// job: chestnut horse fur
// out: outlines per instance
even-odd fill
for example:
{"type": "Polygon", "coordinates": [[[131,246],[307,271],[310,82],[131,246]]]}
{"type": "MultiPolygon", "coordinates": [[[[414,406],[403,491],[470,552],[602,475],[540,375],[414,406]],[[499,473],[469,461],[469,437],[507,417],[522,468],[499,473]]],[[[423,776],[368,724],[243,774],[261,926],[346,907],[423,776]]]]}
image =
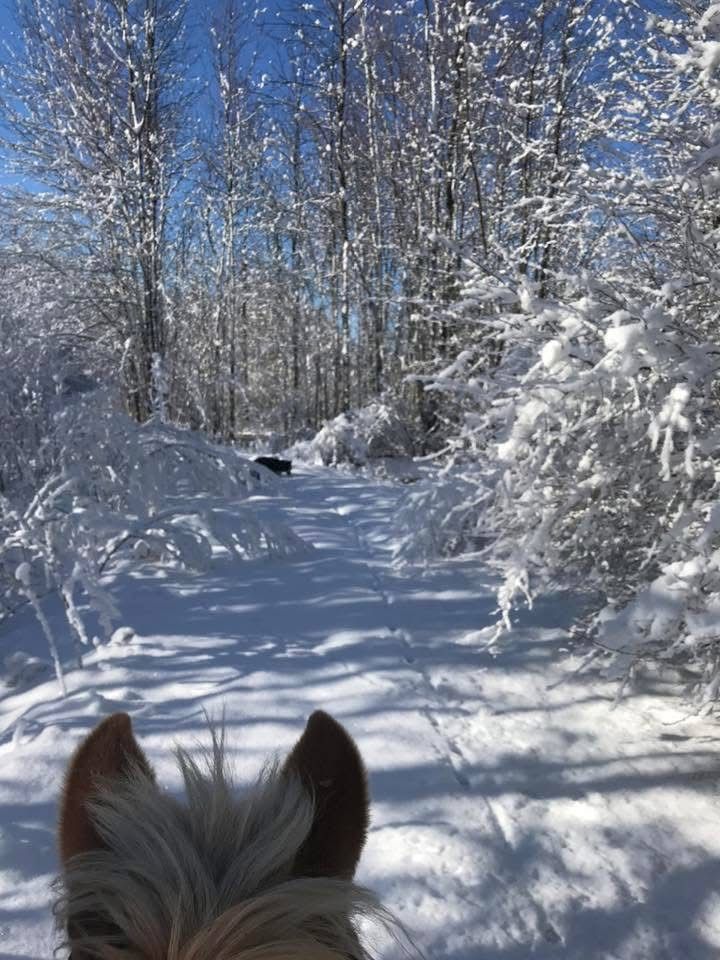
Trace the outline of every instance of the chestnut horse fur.
{"type": "Polygon", "coordinates": [[[188,797],[184,804],[158,787],[150,764],[134,736],[129,715],[119,712],[101,721],[76,750],[69,764],[60,803],[59,847],[62,866],[61,893],[56,912],[67,933],[71,960],[98,958],[148,960],[260,960],[366,960],[368,955],[355,930],[355,918],[370,915],[389,928],[394,923],[372,894],[352,883],[370,822],[366,771],[351,735],[327,713],[315,711],[284,763],[267,766],[254,785],[238,791],[226,770],[224,729],[212,729],[212,747],[200,762],[178,748],[177,757],[188,797]]]}

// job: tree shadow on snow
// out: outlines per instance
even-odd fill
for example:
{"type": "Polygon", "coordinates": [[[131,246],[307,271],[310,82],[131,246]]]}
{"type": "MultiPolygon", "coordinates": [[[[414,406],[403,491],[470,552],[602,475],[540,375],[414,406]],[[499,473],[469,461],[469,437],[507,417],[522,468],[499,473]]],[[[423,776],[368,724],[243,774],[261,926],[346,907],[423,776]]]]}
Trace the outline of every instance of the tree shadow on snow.
{"type": "MultiPolygon", "coordinates": [[[[417,888],[419,901],[438,902],[436,930],[427,919],[422,945],[433,960],[608,960],[613,957],[661,960],[716,960],[718,949],[705,930],[704,915],[720,888],[720,859],[664,834],[667,822],[646,800],[668,787],[678,796],[716,790],[720,767],[711,741],[673,753],[671,738],[652,750],[647,735],[636,749],[611,757],[596,751],[582,759],[506,747],[481,760],[454,753],[450,731],[482,711],[499,722],[514,715],[531,726],[561,724],[563,710],[611,705],[614,691],[568,672],[555,698],[525,699],[511,686],[514,676],[537,677],[538,689],[567,639],[564,630],[577,611],[574,598],[559,594],[520,619],[517,632],[494,655],[466,635],[490,622],[496,601],[489,588],[475,587],[450,567],[426,578],[379,575],[363,546],[363,531],[380,522],[393,496],[365,492],[366,481],[350,478],[333,483],[339,493],[327,508],[341,509],[344,493],[365,505],[356,540],[348,540],[330,516],[313,557],[280,562],[216,558],[208,575],[144,568],[116,579],[112,589],[125,621],[137,631],[135,643],[100,648],[87,671],[69,671],[69,699],[61,702],[51,679],[29,690],[0,690],[0,707],[7,715],[0,739],[34,751],[34,761],[57,771],[58,790],[66,755],[102,714],[125,709],[134,716],[139,736],[154,751],[207,735],[205,710],[217,718],[225,707],[232,756],[253,774],[271,747],[283,751],[297,736],[306,715],[317,706],[331,710],[386,762],[369,770],[376,815],[372,844],[397,831],[402,844],[417,838],[417,861],[409,848],[386,873],[382,860],[372,873],[381,893],[417,888]],[[588,820],[587,832],[599,861],[582,873],[562,845],[562,823],[586,802],[609,809],[606,821],[588,820]],[[403,756],[403,733],[421,719],[439,754],[425,763],[403,756]],[[645,822],[622,823],[622,806],[610,806],[622,795],[644,803],[645,822]],[[633,888],[613,876],[613,862],[626,849],[635,859],[633,888]],[[438,835],[449,851],[444,867],[422,847],[425,830],[438,835]],[[497,826],[493,805],[505,801],[517,818],[514,835],[497,826]],[[507,678],[508,697],[487,704],[483,681],[507,678]],[[442,884],[448,884],[463,916],[442,920],[442,884]],[[476,869],[455,872],[452,857],[481,860],[476,869]],[[504,916],[515,918],[513,932],[498,928],[504,916]],[[611,892],[592,889],[598,875],[611,892]],[[381,750],[396,737],[401,749],[381,750]]],[[[7,835],[1,864],[25,880],[54,869],[54,804],[0,804],[0,826],[7,835]]],[[[288,503],[299,533],[314,521],[316,506],[288,503]]],[[[7,650],[25,629],[40,632],[24,613],[3,641],[7,650]]],[[[0,901],[0,914],[18,922],[21,912],[0,901]]],[[[318,500],[323,496],[321,480],[308,478],[318,500]]]]}

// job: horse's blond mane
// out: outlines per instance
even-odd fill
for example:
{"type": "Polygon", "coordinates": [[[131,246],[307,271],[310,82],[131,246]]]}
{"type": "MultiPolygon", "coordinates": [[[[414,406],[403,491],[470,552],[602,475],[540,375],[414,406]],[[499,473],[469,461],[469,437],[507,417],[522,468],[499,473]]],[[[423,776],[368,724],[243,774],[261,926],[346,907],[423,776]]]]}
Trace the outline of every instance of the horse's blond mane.
{"type": "Polygon", "coordinates": [[[73,956],[152,960],[366,960],[371,956],[355,935],[354,921],[368,915],[387,925],[390,919],[373,895],[348,880],[293,876],[293,864],[313,825],[314,799],[296,776],[271,764],[249,789],[236,790],[226,769],[223,735],[213,733],[213,745],[198,762],[183,750],[176,751],[187,797],[184,803],[159,790],[150,774],[136,765],[122,781],[107,781],[92,803],[93,819],[104,847],[72,857],[66,865],[56,913],[64,929],[76,927],[72,940],[73,956]],[[93,917],[78,940],[76,919],[93,917]]]}

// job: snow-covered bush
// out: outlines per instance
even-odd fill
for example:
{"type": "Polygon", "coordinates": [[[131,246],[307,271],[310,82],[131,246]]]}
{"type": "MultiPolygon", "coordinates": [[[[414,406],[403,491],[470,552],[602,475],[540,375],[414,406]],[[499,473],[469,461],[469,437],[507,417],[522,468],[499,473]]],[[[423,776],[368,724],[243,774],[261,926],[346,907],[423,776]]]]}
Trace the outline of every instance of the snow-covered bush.
{"type": "Polygon", "coordinates": [[[141,426],[117,410],[112,393],[98,390],[65,403],[57,412],[43,446],[44,482],[29,495],[0,499],[0,616],[9,614],[24,600],[32,605],[48,641],[58,677],[62,685],[62,657],[43,609],[43,597],[50,593],[60,595],[78,661],[91,643],[111,639],[118,613],[101,577],[116,561],[177,563],[194,570],[205,570],[217,545],[241,556],[288,555],[304,549],[304,542],[282,524],[258,520],[250,507],[238,507],[231,520],[213,506],[213,497],[242,502],[260,482],[248,461],[231,448],[215,445],[204,436],[152,420],[141,426]],[[103,640],[94,638],[81,611],[80,598],[90,607],[103,640]]]}
{"type": "Polygon", "coordinates": [[[431,558],[444,557],[475,551],[483,545],[483,538],[479,531],[479,518],[482,514],[482,504],[485,494],[481,486],[463,475],[463,471],[452,463],[436,476],[429,475],[415,485],[405,497],[395,518],[398,534],[394,556],[400,565],[422,564],[431,558]]]}
{"type": "Polygon", "coordinates": [[[718,486],[717,343],[704,340],[686,326],[692,313],[692,288],[679,281],[637,298],[583,278],[567,282],[565,299],[540,298],[527,283],[498,290],[496,282],[486,284],[479,269],[467,281],[466,304],[475,303],[479,343],[428,385],[428,389],[454,394],[465,406],[465,419],[437,485],[410,492],[401,521],[421,532],[405,538],[399,554],[404,559],[461,548],[481,550],[502,575],[498,598],[504,625],[509,626],[514,604],[531,599],[556,582],[575,582],[607,601],[592,627],[602,643],[632,661],[648,655],[697,661],[716,687],[720,643],[718,486]],[[486,337],[502,343],[502,359],[495,367],[487,364],[486,337]],[[505,307],[484,317],[484,293],[505,307]]]}
{"type": "Polygon", "coordinates": [[[407,418],[396,404],[383,401],[378,401],[356,410],[341,414],[324,425],[312,440],[298,442],[291,450],[292,455],[304,461],[328,466],[346,463],[356,466],[363,465],[369,461],[387,457],[413,456],[414,442],[407,418]]]}
{"type": "Polygon", "coordinates": [[[0,494],[12,495],[17,489],[35,489],[51,467],[45,460],[50,452],[45,443],[53,431],[54,417],[71,398],[97,386],[97,375],[100,365],[94,351],[79,347],[72,339],[65,319],[56,315],[51,297],[40,277],[30,278],[27,270],[13,269],[0,258],[0,494]],[[34,300],[47,296],[41,309],[34,300]]]}

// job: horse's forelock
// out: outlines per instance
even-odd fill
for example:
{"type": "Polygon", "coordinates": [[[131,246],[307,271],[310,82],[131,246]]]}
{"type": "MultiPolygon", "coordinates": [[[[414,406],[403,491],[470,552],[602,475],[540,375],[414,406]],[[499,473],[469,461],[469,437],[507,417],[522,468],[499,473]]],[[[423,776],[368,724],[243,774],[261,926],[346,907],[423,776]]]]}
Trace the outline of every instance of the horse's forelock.
{"type": "Polygon", "coordinates": [[[200,931],[185,948],[177,960],[262,960],[363,960],[367,957],[348,918],[352,915],[381,913],[381,909],[371,894],[346,882],[315,879],[301,879],[286,883],[260,896],[233,906],[200,931]]]}

